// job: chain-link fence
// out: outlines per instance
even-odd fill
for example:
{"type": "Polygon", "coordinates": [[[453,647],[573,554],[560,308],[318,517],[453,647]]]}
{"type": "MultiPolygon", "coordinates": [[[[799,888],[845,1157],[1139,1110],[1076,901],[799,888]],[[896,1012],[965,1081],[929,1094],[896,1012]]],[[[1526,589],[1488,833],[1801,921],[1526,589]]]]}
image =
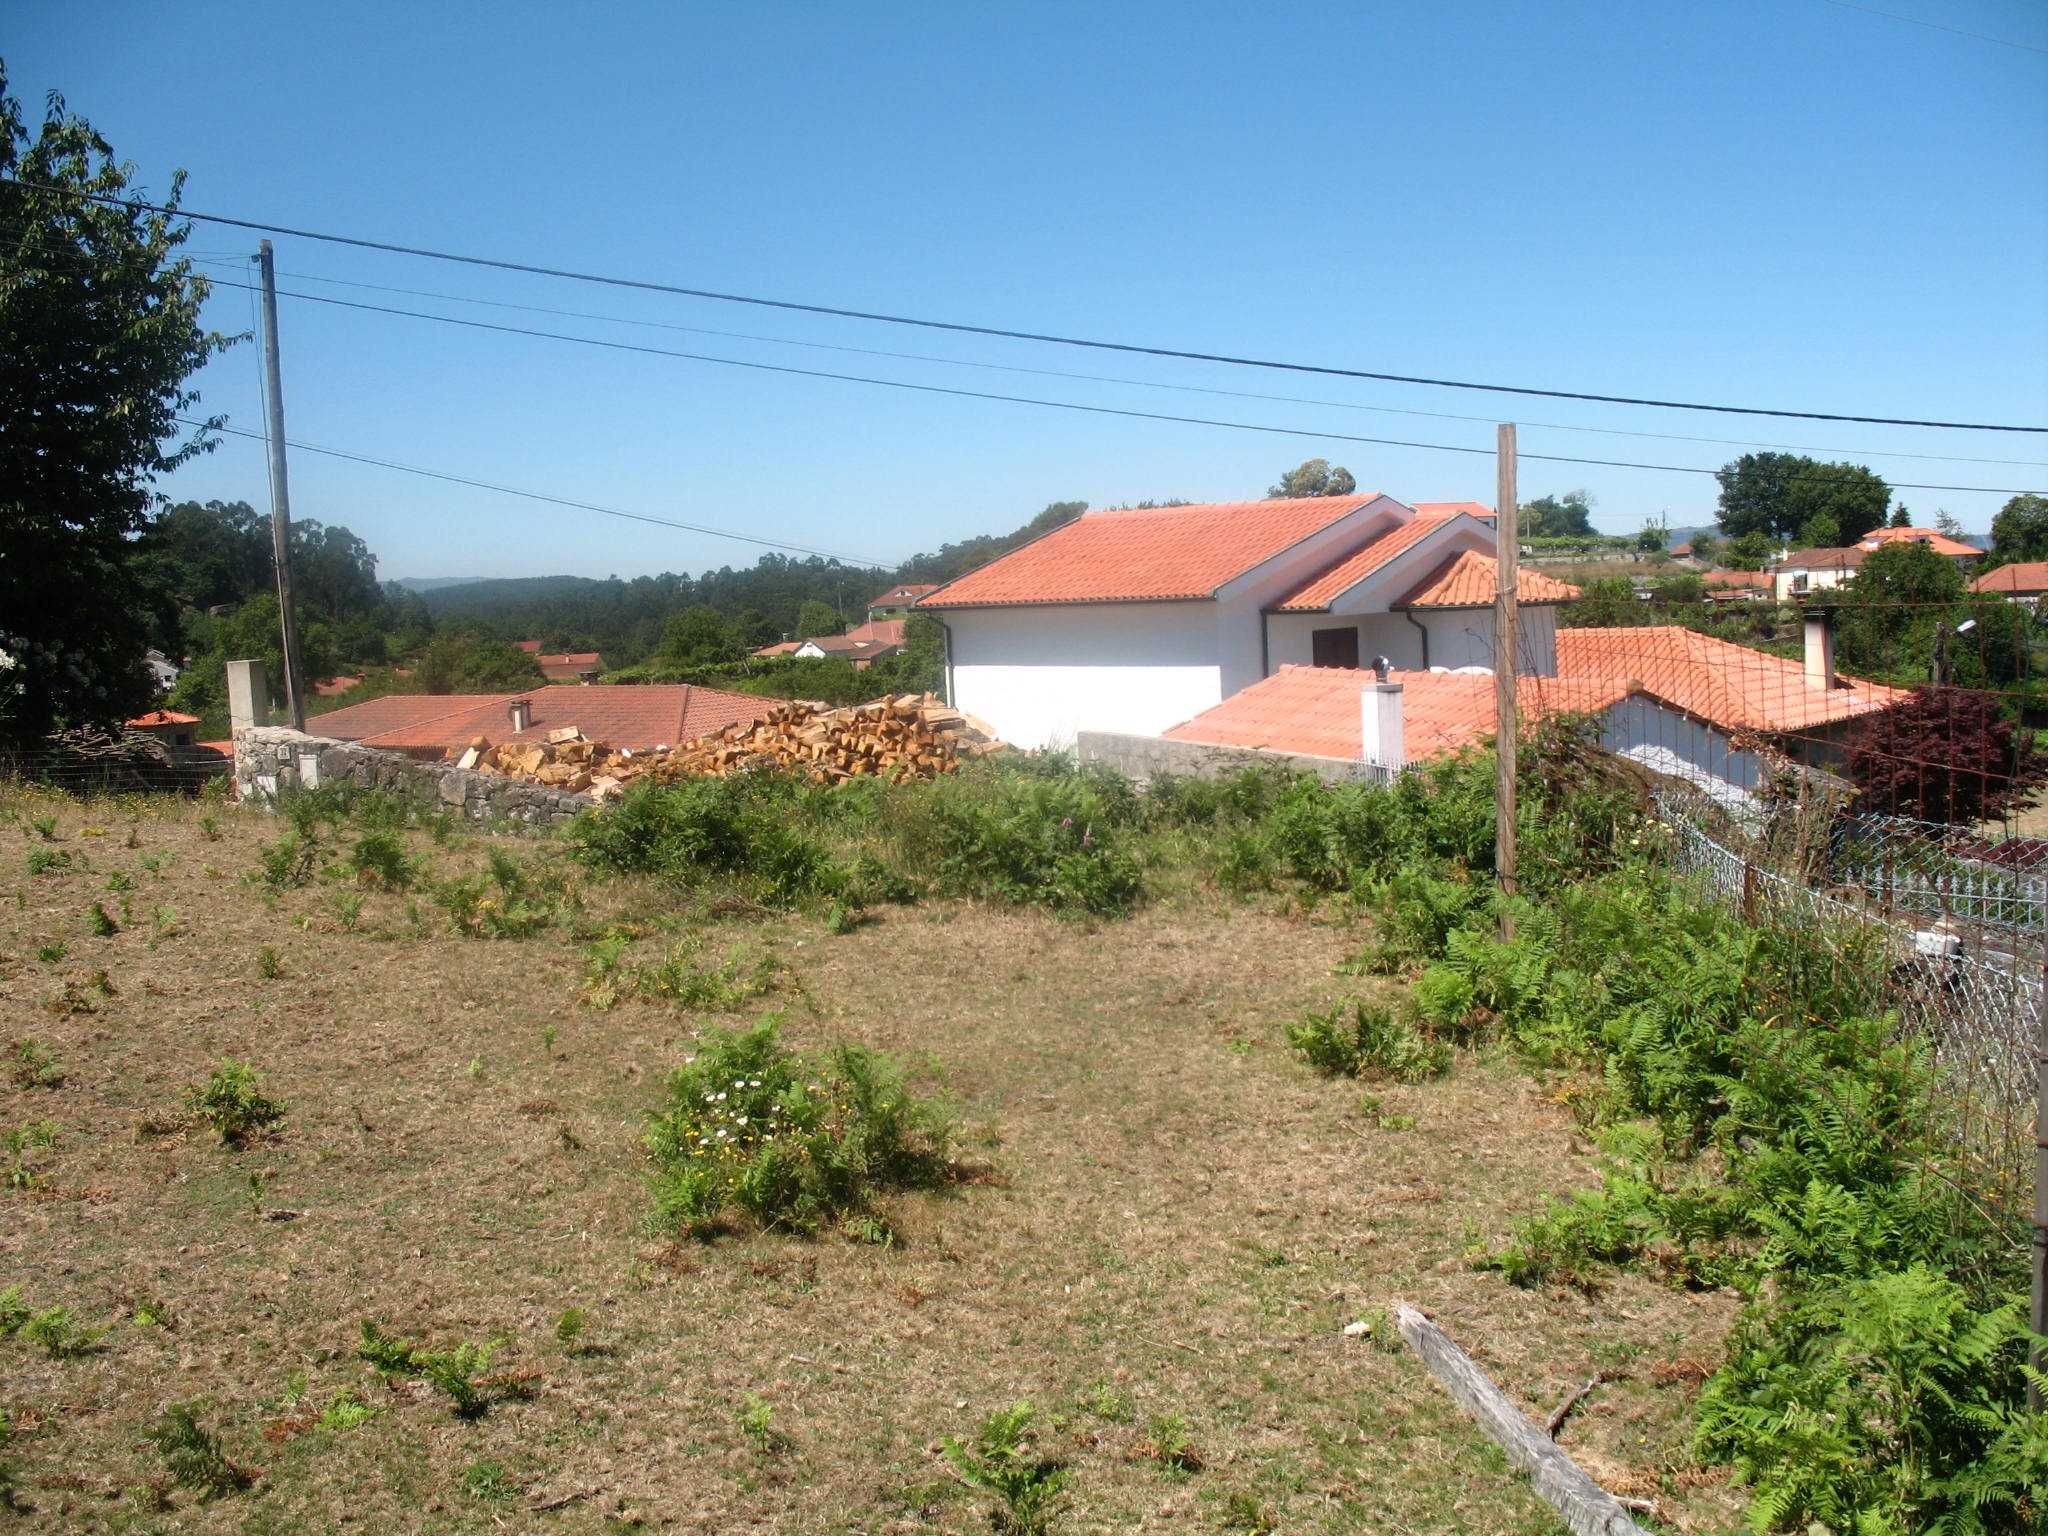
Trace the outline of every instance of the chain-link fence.
{"type": "Polygon", "coordinates": [[[1950,872],[1941,861],[1959,842],[1952,829],[1894,818],[1843,817],[1827,843],[1832,859],[1848,862],[1799,875],[1774,866],[1769,853],[1723,828],[1724,841],[1704,830],[1700,805],[1668,792],[1655,797],[1659,817],[1675,836],[1675,864],[1753,920],[1876,929],[1892,955],[1889,993],[1903,1027],[1926,1039],[1957,1110],[1959,1131],[2001,1186],[2016,1194],[2031,1177],[2036,1086],[2034,1053],[2044,1030],[2043,904],[2018,890],[2035,875],[2015,876],[2008,887],[1993,876],[2008,869],[1996,844],[1973,836],[1959,864],[1984,867],[1950,872]],[[1845,868],[1870,876],[1831,883],[1824,878],[1845,868]]]}

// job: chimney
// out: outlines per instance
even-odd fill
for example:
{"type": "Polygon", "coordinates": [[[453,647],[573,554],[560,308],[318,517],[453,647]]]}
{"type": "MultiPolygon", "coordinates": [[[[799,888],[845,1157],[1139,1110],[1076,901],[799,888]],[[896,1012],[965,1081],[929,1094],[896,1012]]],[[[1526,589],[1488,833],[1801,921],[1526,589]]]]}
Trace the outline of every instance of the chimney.
{"type": "Polygon", "coordinates": [[[531,723],[531,701],[522,697],[512,702],[509,707],[509,713],[513,734],[525,732],[531,723]]]}
{"type": "Polygon", "coordinates": [[[266,668],[262,660],[230,660],[226,667],[229,701],[230,735],[237,736],[250,728],[266,726],[269,722],[269,695],[266,668]]]}
{"type": "Polygon", "coordinates": [[[1361,729],[1362,759],[1385,769],[1391,774],[1400,772],[1405,764],[1404,695],[1403,685],[1389,681],[1390,664],[1384,656],[1374,657],[1375,683],[1361,690],[1361,729]]]}
{"type": "Polygon", "coordinates": [[[1835,687],[1834,641],[1832,615],[1826,608],[1808,609],[1804,615],[1804,681],[1809,690],[1827,692],[1835,687]]]}

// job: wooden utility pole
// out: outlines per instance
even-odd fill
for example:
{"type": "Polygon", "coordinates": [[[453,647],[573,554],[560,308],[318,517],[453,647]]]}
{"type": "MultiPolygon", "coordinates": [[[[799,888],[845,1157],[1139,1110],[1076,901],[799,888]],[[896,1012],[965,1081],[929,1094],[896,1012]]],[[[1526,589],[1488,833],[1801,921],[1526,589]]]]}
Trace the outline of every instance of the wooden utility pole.
{"type": "MultiPolygon", "coordinates": [[[[1497,426],[1496,550],[1498,581],[1495,609],[1494,660],[1497,699],[1496,868],[1501,892],[1512,896],[1517,889],[1516,848],[1516,782],[1519,721],[1517,690],[1518,658],[1518,610],[1517,605],[1519,534],[1516,443],[1516,426],[1510,423],[1497,426]]],[[[1503,938],[1512,938],[1512,918],[1502,916],[1503,938]]]]}
{"type": "Polygon", "coordinates": [[[281,620],[286,706],[294,730],[305,731],[304,681],[295,616],[290,558],[290,519],[273,254],[270,240],[260,241],[258,259],[261,275],[266,418],[267,416],[274,562],[281,620]]]}

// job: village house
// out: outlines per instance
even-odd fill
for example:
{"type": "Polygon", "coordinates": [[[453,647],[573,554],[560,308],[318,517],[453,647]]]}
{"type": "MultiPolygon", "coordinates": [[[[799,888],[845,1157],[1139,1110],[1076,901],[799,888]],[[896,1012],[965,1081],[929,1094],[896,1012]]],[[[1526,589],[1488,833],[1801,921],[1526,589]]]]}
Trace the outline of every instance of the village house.
{"type": "Polygon", "coordinates": [[[2038,606],[2044,594],[2048,594],[2048,562],[2035,561],[2014,563],[1998,567],[1975,578],[1969,585],[1973,593],[2004,596],[2031,606],[2038,606]]]}
{"type": "Polygon", "coordinates": [[[1852,580],[1870,551],[1859,545],[1854,546],[1805,549],[1788,553],[1769,573],[1773,596],[1780,602],[1794,601],[1813,593],[1838,587],[1852,580]]]}
{"type": "Polygon", "coordinates": [[[905,583],[896,585],[870,602],[867,609],[867,616],[870,621],[885,620],[901,620],[907,616],[918,600],[936,589],[936,584],[905,583]]]}
{"type": "Polygon", "coordinates": [[[534,656],[548,682],[590,683],[602,669],[600,653],[543,653],[539,640],[524,640],[515,642],[517,649],[534,656]]]}
{"type": "MultiPolygon", "coordinates": [[[[1516,706],[1526,724],[1564,713],[1592,717],[1602,746],[1656,773],[1685,780],[1735,810],[1745,807],[1776,760],[1824,768],[1839,761],[1843,733],[1851,721],[1895,703],[1898,691],[1839,677],[1834,670],[1830,618],[1817,612],[1806,619],[1804,656],[1792,661],[1675,626],[1564,629],[1558,632],[1556,673],[1520,676],[1516,706]]],[[[1371,673],[1286,665],[1275,675],[1163,733],[1165,740],[1374,762],[1389,772],[1481,742],[1498,728],[1496,681],[1492,674],[1371,673]]]]}
{"type": "MultiPolygon", "coordinates": [[[[1028,748],[1071,743],[1084,730],[1157,734],[1290,665],[1357,667],[1380,655],[1411,671],[1491,665],[1492,513],[1474,502],[1408,505],[1382,493],[1091,512],[921,597],[916,607],[946,628],[949,696],[956,706],[989,721],[1005,740],[1028,748]]],[[[1525,669],[1551,670],[1555,652],[1554,604],[1576,596],[1576,590],[1534,572],[1522,572],[1521,656],[1525,669]]]]}
{"type": "Polygon", "coordinates": [[[549,732],[573,726],[587,739],[639,751],[693,740],[730,724],[762,719],[779,701],[729,691],[688,685],[598,686],[571,689],[546,688],[494,694],[390,695],[309,717],[306,728],[313,735],[396,751],[429,761],[459,753],[481,735],[489,744],[544,741],[549,732]]]}

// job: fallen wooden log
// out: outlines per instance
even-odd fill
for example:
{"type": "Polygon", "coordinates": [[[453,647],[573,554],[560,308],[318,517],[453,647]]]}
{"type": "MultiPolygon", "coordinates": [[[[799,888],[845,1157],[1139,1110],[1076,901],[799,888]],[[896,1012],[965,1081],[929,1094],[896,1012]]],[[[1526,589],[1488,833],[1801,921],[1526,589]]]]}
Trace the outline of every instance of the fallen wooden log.
{"type": "Polygon", "coordinates": [[[1394,1308],[1395,1322],[1403,1338],[1459,1404],[1506,1453],[1512,1465],[1527,1474],[1535,1491],[1556,1509],[1576,1536],[1648,1536],[1617,1499],[1598,1486],[1556,1442],[1534,1425],[1448,1336],[1416,1309],[1398,1302],[1394,1308]]]}

